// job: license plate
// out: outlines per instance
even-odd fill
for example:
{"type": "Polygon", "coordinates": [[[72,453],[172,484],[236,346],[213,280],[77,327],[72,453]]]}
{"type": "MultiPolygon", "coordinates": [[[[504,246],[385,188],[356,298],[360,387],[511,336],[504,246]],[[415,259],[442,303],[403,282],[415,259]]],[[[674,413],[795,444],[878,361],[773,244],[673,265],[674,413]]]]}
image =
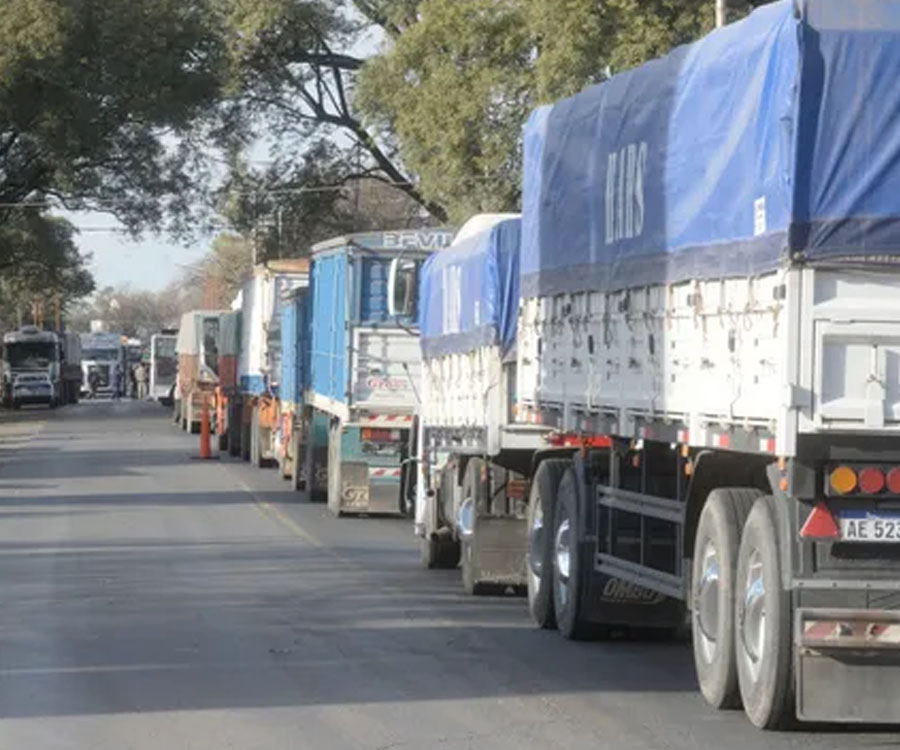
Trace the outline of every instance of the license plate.
{"type": "Polygon", "coordinates": [[[840,524],[843,542],[900,543],[900,513],[877,513],[864,511],[862,512],[845,512],[840,515],[840,524]]]}

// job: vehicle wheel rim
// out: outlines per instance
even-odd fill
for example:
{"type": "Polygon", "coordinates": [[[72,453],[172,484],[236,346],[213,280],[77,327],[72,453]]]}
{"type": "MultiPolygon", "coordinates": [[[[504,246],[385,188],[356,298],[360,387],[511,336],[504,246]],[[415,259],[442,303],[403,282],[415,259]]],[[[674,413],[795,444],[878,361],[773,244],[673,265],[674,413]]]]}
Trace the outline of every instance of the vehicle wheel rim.
{"type": "Polygon", "coordinates": [[[555,536],[555,562],[558,575],[558,597],[561,605],[565,606],[567,600],[571,561],[570,548],[570,521],[565,515],[561,520],[555,536]]]}
{"type": "Polygon", "coordinates": [[[543,557],[544,537],[545,531],[544,527],[543,510],[539,501],[535,507],[529,531],[528,564],[531,581],[535,590],[539,587],[542,575],[543,557]]]}
{"type": "Polygon", "coordinates": [[[766,633],[765,585],[762,559],[758,550],[754,549],[749,556],[743,594],[743,605],[741,629],[742,652],[745,664],[753,681],[757,681],[760,673],[766,633]]]}
{"type": "Polygon", "coordinates": [[[696,623],[696,631],[699,636],[700,651],[706,663],[712,663],[716,656],[718,646],[717,639],[720,614],[719,609],[720,567],[718,555],[715,546],[708,540],[701,555],[701,571],[698,582],[695,611],[696,623]]]}

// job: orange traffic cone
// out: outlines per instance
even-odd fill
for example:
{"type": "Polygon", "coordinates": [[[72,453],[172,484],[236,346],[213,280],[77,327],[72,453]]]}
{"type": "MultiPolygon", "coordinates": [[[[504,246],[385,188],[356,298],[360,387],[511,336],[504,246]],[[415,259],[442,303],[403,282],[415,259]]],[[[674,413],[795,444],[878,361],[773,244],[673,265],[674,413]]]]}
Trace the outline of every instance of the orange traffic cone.
{"type": "Polygon", "coordinates": [[[200,435],[200,450],[199,455],[194,457],[203,460],[218,458],[218,455],[214,456],[211,449],[211,420],[209,404],[206,394],[204,395],[201,412],[200,435]]]}

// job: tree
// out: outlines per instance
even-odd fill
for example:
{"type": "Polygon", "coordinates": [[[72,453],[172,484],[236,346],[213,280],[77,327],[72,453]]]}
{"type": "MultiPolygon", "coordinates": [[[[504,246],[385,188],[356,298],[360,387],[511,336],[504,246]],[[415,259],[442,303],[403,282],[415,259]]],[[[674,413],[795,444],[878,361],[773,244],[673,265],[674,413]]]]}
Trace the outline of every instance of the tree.
{"type": "Polygon", "coordinates": [[[54,197],[71,207],[96,207],[116,214],[132,230],[157,225],[192,192],[188,174],[192,158],[189,128],[219,102],[224,64],[223,36],[213,0],[71,0],[4,0],[0,40],[0,225],[12,222],[24,205],[37,204],[54,197]]]}
{"type": "MultiPolygon", "coordinates": [[[[404,164],[421,178],[421,193],[426,199],[443,204],[456,221],[479,211],[505,211],[518,209],[521,162],[521,130],[529,111],[539,104],[567,96],[612,74],[668,52],[672,47],[693,40],[712,27],[715,16],[713,0],[484,0],[423,0],[418,3],[378,3],[382,13],[401,13],[404,22],[394,25],[389,46],[360,70],[356,101],[369,125],[386,141],[396,138],[404,164]]],[[[763,1],[733,3],[734,17],[763,1]]]]}
{"type": "Polygon", "coordinates": [[[323,215],[340,204],[341,186],[363,177],[387,183],[424,208],[439,221],[447,218],[442,206],[423,197],[413,176],[402,167],[393,138],[377,138],[364,124],[353,103],[356,75],[365,60],[352,53],[354,46],[374,23],[388,34],[399,33],[411,21],[417,2],[372,0],[222,0],[226,7],[227,48],[230,60],[228,98],[220,111],[215,136],[230,155],[228,186],[242,191],[237,203],[244,202],[241,223],[270,206],[277,205],[277,210],[262,213],[271,219],[272,213],[303,215],[312,209],[323,215]],[[268,169],[251,170],[239,156],[261,140],[267,145],[272,163],[268,169]],[[300,188],[327,188],[334,193],[288,200],[300,188]],[[282,195],[248,211],[247,203],[259,201],[263,188],[268,195],[282,195]]]}
{"type": "Polygon", "coordinates": [[[251,272],[254,260],[253,244],[250,240],[237,234],[223,233],[216,237],[206,255],[197,263],[186,269],[183,278],[177,284],[188,293],[184,296],[190,301],[190,309],[202,308],[213,309],[228,307],[251,272]]]}
{"type": "Polygon", "coordinates": [[[86,259],[79,252],[74,240],[75,231],[71,224],[58,218],[49,218],[37,210],[30,208],[20,212],[0,227],[0,325],[4,331],[13,329],[25,322],[39,322],[42,317],[47,324],[52,323],[58,306],[61,314],[94,289],[94,280],[85,265],[86,259]]]}

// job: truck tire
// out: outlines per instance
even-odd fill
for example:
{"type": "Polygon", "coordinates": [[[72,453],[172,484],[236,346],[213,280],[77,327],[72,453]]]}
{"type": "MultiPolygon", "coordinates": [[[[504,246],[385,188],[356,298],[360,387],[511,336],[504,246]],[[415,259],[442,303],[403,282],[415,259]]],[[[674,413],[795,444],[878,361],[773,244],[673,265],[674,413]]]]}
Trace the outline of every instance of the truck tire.
{"type": "Polygon", "coordinates": [[[462,539],[461,546],[462,579],[464,591],[470,595],[478,595],[486,593],[486,588],[478,579],[478,571],[473,563],[471,539],[477,532],[477,520],[479,511],[483,510],[486,500],[486,489],[483,477],[485,462],[479,458],[471,458],[467,464],[464,476],[462,506],[468,505],[468,510],[461,513],[461,517],[465,516],[471,525],[469,540],[465,534],[461,534],[462,539]]]}
{"type": "Polygon", "coordinates": [[[738,555],[734,622],[739,686],[745,712],[755,726],[762,729],[777,729],[789,726],[795,719],[792,666],[793,662],[791,626],[792,622],[790,593],[783,586],[778,534],[773,506],[774,498],[762,497],[755,502],[744,527],[738,555]]]}
{"type": "MultiPolygon", "coordinates": [[[[243,461],[249,462],[251,459],[251,425],[242,419],[241,423],[240,454],[243,461]]],[[[242,415],[246,413],[242,411],[242,415]]]]}
{"type": "Polygon", "coordinates": [[[534,621],[540,628],[555,628],[556,622],[553,600],[553,535],[550,531],[553,522],[559,484],[565,472],[571,465],[571,461],[563,459],[548,459],[541,463],[531,483],[528,513],[527,574],[527,593],[529,610],[534,621]]]}
{"type": "Polygon", "coordinates": [[[291,469],[289,478],[291,490],[300,491],[302,489],[302,472],[301,468],[305,462],[305,455],[301,456],[302,443],[300,439],[301,435],[300,429],[295,426],[292,430],[291,434],[290,451],[292,457],[291,462],[291,469]]]}
{"type": "Polygon", "coordinates": [[[254,407],[251,414],[250,435],[250,462],[254,467],[261,468],[262,464],[259,428],[259,411],[254,407]]]}
{"type": "Polygon", "coordinates": [[[241,458],[241,423],[239,418],[240,410],[235,408],[229,403],[228,429],[229,439],[228,452],[231,457],[241,458]]]}
{"type": "Polygon", "coordinates": [[[558,486],[553,519],[552,549],[553,571],[553,603],[558,630],[563,637],[570,640],[585,640],[595,638],[606,632],[602,627],[587,620],[583,613],[583,575],[590,575],[592,571],[583,571],[579,544],[578,481],[574,468],[568,467],[564,473],[558,486]]]}
{"type": "Polygon", "coordinates": [[[743,525],[754,503],[762,494],[759,490],[751,488],[714,489],[708,496],[701,513],[694,541],[690,599],[693,649],[696,673],[701,692],[709,704],[717,708],[735,708],[740,706],[734,643],[735,570],[743,525]]]}
{"type": "Polygon", "coordinates": [[[427,569],[455,569],[460,564],[461,552],[460,543],[448,535],[434,535],[419,539],[420,555],[422,566],[427,569]]]}
{"type": "Polygon", "coordinates": [[[327,507],[337,517],[343,516],[341,489],[342,484],[341,469],[341,457],[340,453],[342,432],[340,422],[334,418],[329,425],[328,438],[327,499],[327,507]]]}

